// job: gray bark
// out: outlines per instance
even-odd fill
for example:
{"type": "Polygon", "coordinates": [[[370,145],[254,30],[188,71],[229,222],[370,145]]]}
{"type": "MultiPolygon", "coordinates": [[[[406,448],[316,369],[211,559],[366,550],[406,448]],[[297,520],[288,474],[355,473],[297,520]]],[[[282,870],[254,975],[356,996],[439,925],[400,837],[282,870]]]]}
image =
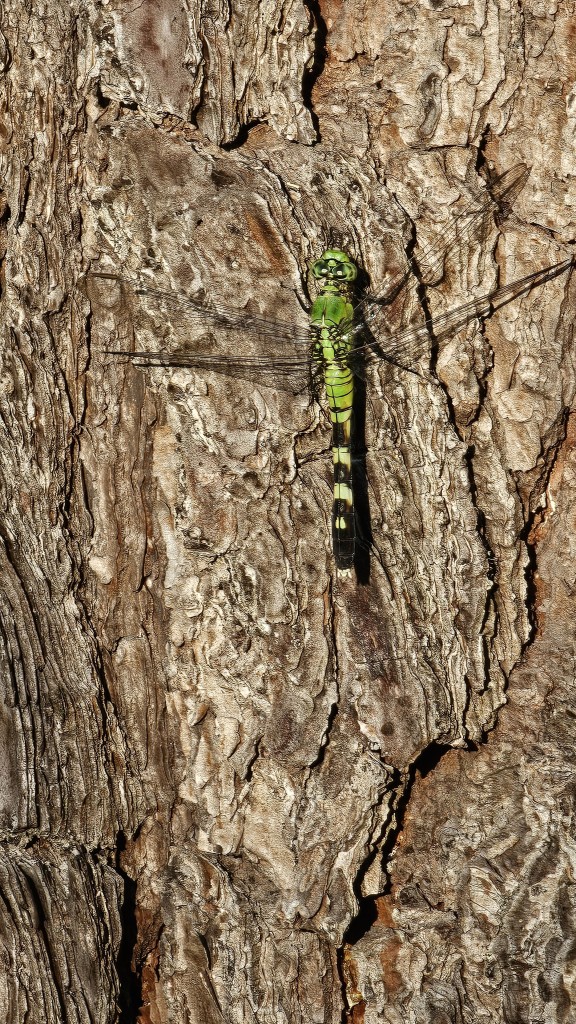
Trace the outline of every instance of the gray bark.
{"type": "Polygon", "coordinates": [[[573,1017],[573,733],[570,697],[574,674],[574,279],[567,272],[433,347],[409,372],[385,363],[369,380],[366,419],[368,493],[373,544],[365,578],[337,576],[330,549],[331,470],[326,415],[311,398],[186,369],[141,369],[104,350],[184,345],[191,324],[177,315],[144,321],[134,289],[89,276],[97,270],[301,325],[310,302],[309,264],[333,238],[354,253],[374,291],[444,236],[451,219],[494,176],[521,160],[533,169],[508,218],[466,238],[396,313],[398,323],[435,314],[571,255],[575,210],[573,4],[364,5],[157,3],[24,8],[10,0],[3,7],[3,332],[0,403],[1,501],[2,868],[0,1017],[6,1021],[279,1024],[568,1021],[573,1017]]]}

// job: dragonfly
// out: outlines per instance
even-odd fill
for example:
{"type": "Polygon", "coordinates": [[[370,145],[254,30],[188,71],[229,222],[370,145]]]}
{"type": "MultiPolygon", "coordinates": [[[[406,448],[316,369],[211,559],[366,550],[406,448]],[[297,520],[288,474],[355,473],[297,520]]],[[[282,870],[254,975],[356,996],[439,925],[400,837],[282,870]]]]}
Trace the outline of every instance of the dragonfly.
{"type": "Polygon", "coordinates": [[[179,319],[187,331],[187,347],[173,350],[107,348],[108,355],[127,358],[137,365],[187,367],[202,374],[215,373],[296,395],[307,393],[327,405],[332,428],[333,493],[331,521],[333,558],[336,569],[347,575],[355,563],[360,538],[357,531],[352,465],[354,445],[354,410],[359,381],[367,381],[371,367],[392,364],[404,370],[418,373],[417,362],[433,345],[475,319],[484,320],[498,308],[573,267],[575,257],[568,258],[432,317],[421,307],[423,282],[441,278],[448,257],[472,234],[507,216],[530,172],[525,164],[517,164],[475,194],[464,210],[454,216],[443,233],[442,244],[430,244],[417,258],[409,257],[407,267],[391,277],[379,294],[355,293],[359,265],[344,248],[328,247],[310,266],[317,290],[307,325],[271,319],[241,309],[203,301],[179,292],[160,291],[110,272],[93,271],[89,276],[130,288],[136,301],[136,334],[148,311],[160,312],[166,323],[179,319]],[[404,311],[420,310],[419,322],[393,328],[391,324],[399,300],[404,311]],[[200,330],[200,341],[189,342],[189,338],[200,330]],[[250,354],[241,356],[241,344],[248,347],[250,354]],[[221,338],[226,339],[226,352],[222,354],[221,338]]]}

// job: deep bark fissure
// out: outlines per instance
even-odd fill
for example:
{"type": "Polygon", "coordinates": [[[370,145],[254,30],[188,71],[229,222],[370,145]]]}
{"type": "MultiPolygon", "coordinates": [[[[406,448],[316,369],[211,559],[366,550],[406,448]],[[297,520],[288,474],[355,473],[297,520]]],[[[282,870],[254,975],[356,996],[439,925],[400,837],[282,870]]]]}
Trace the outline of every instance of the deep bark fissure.
{"type": "Polygon", "coordinates": [[[313,92],[323,73],[327,58],[327,43],[328,33],[326,24],[323,17],[320,3],[316,0],[304,0],[304,5],[309,11],[314,24],[315,40],[313,61],[310,67],[304,70],[302,78],[302,95],[303,101],[310,113],[317,140],[321,143],[320,120],[314,110],[313,92]]]}
{"type": "Polygon", "coordinates": [[[124,896],[120,911],[122,930],[116,961],[120,986],[118,1003],[120,1012],[119,1024],[137,1024],[139,1012],[143,1004],[141,964],[139,970],[135,961],[138,939],[137,906],[138,887],[135,879],[131,878],[121,865],[122,854],[126,848],[126,836],[121,832],[117,840],[115,869],[123,880],[124,896]]]}

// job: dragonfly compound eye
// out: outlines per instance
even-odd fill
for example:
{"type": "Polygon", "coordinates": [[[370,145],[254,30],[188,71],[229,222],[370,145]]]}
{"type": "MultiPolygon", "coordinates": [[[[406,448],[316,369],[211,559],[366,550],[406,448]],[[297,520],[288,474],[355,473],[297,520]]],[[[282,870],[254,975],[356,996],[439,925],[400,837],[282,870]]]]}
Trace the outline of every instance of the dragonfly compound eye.
{"type": "Polygon", "coordinates": [[[325,260],[320,259],[315,261],[311,265],[311,271],[314,277],[318,279],[328,276],[330,272],[327,264],[325,260]]]}
{"type": "Polygon", "coordinates": [[[353,281],[356,279],[358,271],[356,265],[350,260],[348,260],[340,265],[339,270],[339,276],[348,281],[353,281]]]}

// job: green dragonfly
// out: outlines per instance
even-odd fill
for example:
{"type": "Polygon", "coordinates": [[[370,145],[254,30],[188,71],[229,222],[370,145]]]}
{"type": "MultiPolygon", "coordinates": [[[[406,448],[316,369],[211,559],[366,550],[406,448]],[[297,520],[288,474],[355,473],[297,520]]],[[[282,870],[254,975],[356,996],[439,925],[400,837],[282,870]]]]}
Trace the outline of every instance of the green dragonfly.
{"type": "Polygon", "coordinates": [[[450,222],[440,245],[430,245],[400,273],[390,279],[379,295],[364,294],[355,301],[354,289],[358,274],[357,264],[342,248],[327,248],[310,268],[319,289],[306,325],[272,320],[235,308],[201,302],[178,292],[165,292],[146,287],[112,273],[92,272],[90,276],[127,285],[136,297],[135,334],[149,312],[162,313],[162,324],[179,320],[192,335],[199,326],[203,333],[201,344],[173,351],[109,349],[108,354],[127,357],[140,366],[186,366],[201,373],[217,373],[297,395],[307,391],[317,400],[324,394],[332,424],[333,483],[332,538],[336,569],[346,571],[353,567],[358,550],[352,466],[354,427],[355,382],[366,379],[371,366],[392,363],[409,372],[420,372],[415,364],[434,343],[474,319],[488,317],[495,309],[570,268],[575,263],[574,257],[550,266],[433,317],[423,315],[420,300],[423,281],[439,280],[447,257],[474,233],[506,215],[529,175],[529,168],[519,163],[474,196],[472,202],[450,222]],[[420,323],[391,327],[399,300],[405,312],[420,309],[420,323]],[[242,347],[251,354],[240,355],[242,347]]]}

